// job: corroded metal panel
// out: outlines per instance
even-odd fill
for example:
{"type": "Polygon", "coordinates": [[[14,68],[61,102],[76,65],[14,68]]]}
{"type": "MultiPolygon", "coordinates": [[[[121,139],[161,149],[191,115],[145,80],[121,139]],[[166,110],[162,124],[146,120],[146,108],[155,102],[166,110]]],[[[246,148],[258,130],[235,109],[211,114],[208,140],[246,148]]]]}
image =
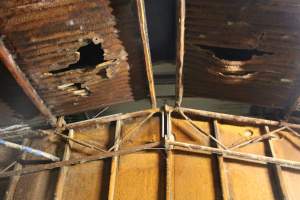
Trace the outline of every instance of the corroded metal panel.
{"type": "Polygon", "coordinates": [[[2,1],[0,9],[0,29],[6,45],[14,55],[18,64],[27,76],[42,98],[55,115],[63,115],[76,113],[122,102],[129,101],[146,96],[146,80],[141,78],[146,75],[144,67],[143,53],[138,32],[138,25],[133,3],[128,1],[121,4],[118,0],[113,3],[114,9],[119,12],[114,12],[108,0],[91,0],[87,1],[75,0],[56,1],[2,1]],[[126,10],[126,20],[123,11],[119,9],[125,5],[133,7],[131,11],[126,10]],[[128,55],[128,50],[131,54],[134,50],[136,54],[128,55]],[[138,61],[132,62],[136,57],[138,61]],[[123,37],[125,31],[127,35],[123,37]]]}
{"type": "Polygon", "coordinates": [[[298,8],[300,4],[296,1],[291,0],[287,1],[252,1],[242,0],[224,1],[220,0],[212,1],[202,1],[186,0],[185,46],[184,73],[185,96],[199,96],[239,101],[270,107],[284,108],[290,104],[295,95],[299,82],[300,67],[299,64],[299,26],[300,14],[298,8]]]}

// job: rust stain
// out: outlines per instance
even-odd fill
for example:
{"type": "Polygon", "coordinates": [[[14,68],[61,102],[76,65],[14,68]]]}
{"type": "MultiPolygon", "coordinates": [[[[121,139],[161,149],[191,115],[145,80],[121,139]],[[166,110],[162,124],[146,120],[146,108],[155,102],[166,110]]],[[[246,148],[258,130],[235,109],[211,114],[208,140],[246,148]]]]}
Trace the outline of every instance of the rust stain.
{"type": "Polygon", "coordinates": [[[299,30],[297,30],[300,13],[293,8],[300,5],[291,0],[289,1],[267,2],[258,2],[250,3],[246,1],[235,0],[230,3],[223,1],[200,1],[186,0],[186,12],[185,41],[186,45],[185,52],[184,68],[183,73],[184,74],[185,96],[199,96],[238,101],[271,107],[284,108],[290,103],[289,100],[297,90],[299,82],[300,69],[299,62],[299,30]]]}
{"type": "MultiPolygon", "coordinates": [[[[1,2],[0,15],[0,21],[1,33],[7,46],[16,57],[16,61],[22,70],[29,78],[41,97],[55,115],[66,115],[85,111],[117,103],[130,101],[146,96],[146,82],[142,77],[146,74],[142,57],[132,62],[138,53],[143,54],[142,48],[139,40],[137,19],[132,15],[128,15],[127,19],[123,18],[124,12],[121,8],[133,6],[131,2],[121,3],[121,1],[115,1],[111,4],[108,0],[92,0],[86,1],[69,0],[65,1],[28,1],[24,2],[16,1],[9,1],[1,2]],[[95,57],[103,57],[102,61],[81,67],[84,54],[79,51],[90,44],[101,45],[101,49],[97,50],[95,57]],[[59,89],[64,85],[80,85],[66,89],[59,89]],[[123,30],[132,35],[123,37],[123,30]],[[75,63],[79,63],[79,68],[71,68],[75,63]],[[132,53],[132,57],[128,58],[128,52],[132,53]],[[132,78],[136,76],[142,78],[132,78]]],[[[132,9],[130,13],[136,12],[132,9]]],[[[89,60],[94,58],[88,56],[89,60]]]]}

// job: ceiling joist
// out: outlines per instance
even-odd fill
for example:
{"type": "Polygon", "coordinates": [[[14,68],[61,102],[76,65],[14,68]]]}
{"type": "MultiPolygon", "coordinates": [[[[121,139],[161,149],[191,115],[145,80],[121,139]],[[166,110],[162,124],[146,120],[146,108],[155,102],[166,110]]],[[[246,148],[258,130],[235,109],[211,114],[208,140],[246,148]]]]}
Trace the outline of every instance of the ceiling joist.
{"type": "Polygon", "coordinates": [[[178,3],[178,19],[179,24],[177,34],[177,48],[176,65],[177,69],[176,74],[176,80],[177,78],[176,85],[176,105],[179,106],[181,105],[183,96],[183,73],[184,55],[185,31],[185,4],[185,0],[179,0],[178,3]]]}
{"type": "Polygon", "coordinates": [[[145,58],[146,70],[148,80],[150,97],[151,98],[152,108],[156,108],[157,106],[157,102],[156,98],[154,82],[153,73],[152,68],[153,70],[152,63],[150,49],[148,33],[147,26],[146,14],[145,9],[145,5],[144,0],[136,0],[137,6],[138,15],[140,28],[140,32],[143,45],[144,54],[145,58]]]}

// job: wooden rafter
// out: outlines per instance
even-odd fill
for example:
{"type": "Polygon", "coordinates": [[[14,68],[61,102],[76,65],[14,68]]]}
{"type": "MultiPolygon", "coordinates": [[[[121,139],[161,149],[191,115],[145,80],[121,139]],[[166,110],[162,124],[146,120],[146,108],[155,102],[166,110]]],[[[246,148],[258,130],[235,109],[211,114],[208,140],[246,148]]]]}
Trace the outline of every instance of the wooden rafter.
{"type": "MultiPolygon", "coordinates": [[[[289,196],[286,185],[284,180],[283,175],[282,169],[280,165],[275,165],[277,164],[273,165],[273,169],[275,173],[275,181],[277,181],[277,184],[279,188],[280,196],[281,194],[281,199],[285,199],[286,200],[290,199],[289,196]]],[[[270,153],[270,156],[276,158],[275,146],[274,145],[272,141],[273,140],[267,140],[267,142],[266,144],[269,149],[270,153]]],[[[269,135],[270,131],[268,126],[264,126],[264,128],[267,135],[268,133],[269,135]]]]}
{"type": "MultiPolygon", "coordinates": [[[[119,160],[119,156],[113,156],[111,162],[111,169],[109,185],[108,200],[114,200],[115,198],[115,192],[116,182],[118,170],[119,160]]],[[[122,122],[123,121],[119,120],[116,122],[115,137],[115,142],[114,144],[115,148],[114,150],[115,152],[119,150],[119,141],[121,136],[122,122]]]]}
{"type": "Polygon", "coordinates": [[[185,35],[185,4],[185,0],[178,0],[178,22],[179,22],[177,34],[177,47],[176,66],[176,105],[179,106],[181,105],[183,96],[183,74],[184,54],[184,47],[185,39],[184,41],[185,35]]]}
{"type": "Polygon", "coordinates": [[[121,150],[102,153],[98,155],[94,155],[88,156],[82,158],[78,158],[70,160],[66,160],[52,163],[48,164],[43,164],[36,166],[32,166],[19,170],[5,172],[0,174],[0,178],[8,177],[13,176],[17,176],[32,173],[41,172],[39,171],[49,170],[57,168],[79,164],[83,164],[86,163],[105,159],[110,158],[117,156],[129,154],[137,152],[146,150],[152,148],[158,147],[160,144],[160,142],[152,142],[154,143],[150,143],[133,147],[121,149],[121,150]]]}
{"type": "MultiPolygon", "coordinates": [[[[65,183],[67,175],[68,169],[68,167],[62,167],[59,172],[56,185],[56,189],[54,194],[55,198],[53,199],[58,200],[62,200],[63,198],[63,191],[64,187],[63,187],[65,183]]],[[[71,147],[72,143],[70,140],[66,142],[63,156],[63,160],[69,160],[71,156],[71,147]]],[[[68,137],[73,138],[74,136],[74,131],[72,128],[69,132],[68,137]]]]}
{"type": "Polygon", "coordinates": [[[153,70],[152,63],[150,49],[148,33],[146,16],[145,5],[144,0],[136,0],[137,6],[138,16],[139,18],[140,32],[142,40],[145,58],[146,70],[148,80],[150,97],[151,98],[152,108],[156,108],[157,107],[157,103],[155,90],[153,74],[152,68],[153,70]]]}
{"type": "Polygon", "coordinates": [[[0,59],[8,70],[9,70],[12,75],[16,81],[30,99],[32,102],[41,113],[49,122],[52,126],[56,126],[56,118],[51,112],[40,97],[37,92],[33,87],[30,82],[26,77],[24,73],[21,70],[13,58],[9,51],[5,46],[3,42],[0,39],[0,59]]]}
{"type": "MultiPolygon", "coordinates": [[[[300,129],[300,124],[295,124],[278,121],[249,117],[233,115],[220,113],[212,112],[208,111],[185,108],[181,107],[180,110],[184,112],[189,114],[201,116],[214,119],[221,120],[229,121],[243,124],[260,125],[277,126],[275,127],[281,126],[285,126],[285,125],[291,128],[293,128],[300,129]]],[[[167,108],[179,112],[179,109],[170,107],[167,108]]]]}
{"type": "MultiPolygon", "coordinates": [[[[169,143],[165,142],[166,154],[167,154],[166,161],[166,199],[174,199],[174,153],[172,150],[172,146],[171,146],[167,144],[169,143]]],[[[166,126],[167,132],[165,136],[166,141],[171,140],[169,141],[174,141],[174,136],[172,133],[172,129],[171,114],[170,112],[166,112],[166,126]]]]}
{"type": "Polygon", "coordinates": [[[174,149],[176,150],[189,152],[207,154],[214,154],[221,155],[225,158],[253,163],[262,164],[269,164],[271,163],[279,165],[287,168],[300,170],[300,162],[296,161],[282,159],[265,156],[256,154],[239,152],[235,151],[227,150],[216,148],[205,146],[192,144],[188,143],[173,141],[168,141],[169,145],[174,145],[174,149]]]}
{"type": "MultiPolygon", "coordinates": [[[[217,158],[218,160],[218,164],[220,180],[221,188],[222,192],[222,196],[224,200],[228,200],[232,199],[232,196],[229,183],[228,178],[227,172],[225,164],[224,159],[222,156],[218,156],[217,158]]],[[[220,134],[217,120],[213,120],[213,133],[216,139],[219,140],[220,138],[220,134]]],[[[216,147],[220,149],[221,149],[219,144],[215,143],[216,147]]]]}

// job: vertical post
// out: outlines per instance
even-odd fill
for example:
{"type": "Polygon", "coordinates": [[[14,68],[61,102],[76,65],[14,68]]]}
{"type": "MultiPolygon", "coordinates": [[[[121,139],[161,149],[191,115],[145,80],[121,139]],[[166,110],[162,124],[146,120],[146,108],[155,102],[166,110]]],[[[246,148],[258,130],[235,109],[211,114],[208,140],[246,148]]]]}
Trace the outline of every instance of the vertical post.
{"type": "MultiPolygon", "coordinates": [[[[68,167],[62,167],[60,170],[58,177],[57,184],[56,183],[56,188],[55,192],[54,197],[55,200],[62,200],[63,198],[63,192],[65,180],[67,176],[68,167]]],[[[69,141],[65,144],[65,148],[63,157],[63,161],[69,160],[71,155],[71,149],[72,143],[73,142],[69,141]]],[[[72,139],[74,136],[74,131],[75,130],[71,129],[69,131],[68,137],[72,139]]]]}
{"type": "MultiPolygon", "coordinates": [[[[283,176],[282,171],[282,170],[281,166],[276,164],[272,164],[273,168],[271,169],[274,170],[276,176],[276,180],[278,187],[279,185],[280,198],[284,200],[288,200],[290,199],[287,191],[283,176]]],[[[270,151],[271,157],[276,158],[276,154],[274,146],[272,142],[272,140],[267,140],[267,145],[270,151]]],[[[264,126],[265,132],[267,133],[271,132],[270,131],[268,126],[264,126]]]]}
{"type": "Polygon", "coordinates": [[[178,22],[179,24],[177,34],[177,47],[176,66],[176,93],[176,105],[179,106],[181,105],[183,96],[183,70],[184,60],[184,56],[185,46],[184,48],[185,40],[185,22],[186,8],[186,4],[185,0],[178,0],[178,22]]]}
{"type": "MultiPolygon", "coordinates": [[[[111,161],[111,169],[110,180],[109,187],[108,200],[114,200],[115,189],[116,181],[117,172],[118,170],[119,156],[113,156],[113,157],[111,161]]],[[[121,120],[117,120],[116,124],[115,135],[115,139],[114,144],[115,148],[114,151],[118,151],[119,149],[119,142],[121,134],[121,130],[122,122],[121,120]]]]}
{"type": "Polygon", "coordinates": [[[169,145],[167,141],[174,141],[175,139],[173,134],[172,133],[171,114],[170,112],[166,112],[166,118],[167,124],[166,129],[167,127],[167,132],[165,136],[165,144],[167,157],[166,160],[166,198],[167,200],[171,200],[174,199],[174,155],[172,149],[173,149],[173,145],[169,145]]]}
{"type": "Polygon", "coordinates": [[[152,106],[152,108],[156,108],[157,107],[157,103],[155,91],[154,80],[153,76],[151,56],[150,49],[148,33],[146,16],[145,5],[144,0],[136,0],[137,5],[137,9],[139,20],[140,30],[143,46],[145,58],[146,70],[147,76],[148,78],[149,90],[152,106]]]}
{"type": "MultiPolygon", "coordinates": [[[[224,200],[228,200],[232,199],[231,196],[229,184],[227,175],[225,166],[224,159],[221,155],[217,155],[218,160],[218,164],[220,179],[222,194],[222,199],[224,200]]],[[[220,138],[219,134],[218,121],[214,119],[213,122],[213,132],[216,139],[219,140],[220,138]]],[[[216,143],[217,148],[220,148],[220,145],[216,143]]]]}
{"type": "MultiPolygon", "coordinates": [[[[14,195],[17,187],[17,185],[19,181],[21,176],[19,175],[18,175],[10,178],[8,188],[5,194],[4,199],[5,200],[12,200],[14,199],[14,195]]],[[[17,163],[14,168],[14,172],[16,170],[22,170],[23,166],[21,165],[23,164],[17,163]]],[[[22,145],[27,146],[28,146],[30,142],[28,138],[25,138],[22,143],[22,145]]],[[[23,160],[25,160],[26,156],[26,153],[24,152],[20,155],[20,159],[23,160]]]]}
{"type": "Polygon", "coordinates": [[[33,103],[36,107],[42,114],[48,120],[52,126],[56,126],[56,118],[51,112],[45,104],[24,74],[14,60],[12,56],[1,40],[0,41],[0,59],[8,70],[9,70],[12,75],[15,79],[16,81],[33,103]]]}

